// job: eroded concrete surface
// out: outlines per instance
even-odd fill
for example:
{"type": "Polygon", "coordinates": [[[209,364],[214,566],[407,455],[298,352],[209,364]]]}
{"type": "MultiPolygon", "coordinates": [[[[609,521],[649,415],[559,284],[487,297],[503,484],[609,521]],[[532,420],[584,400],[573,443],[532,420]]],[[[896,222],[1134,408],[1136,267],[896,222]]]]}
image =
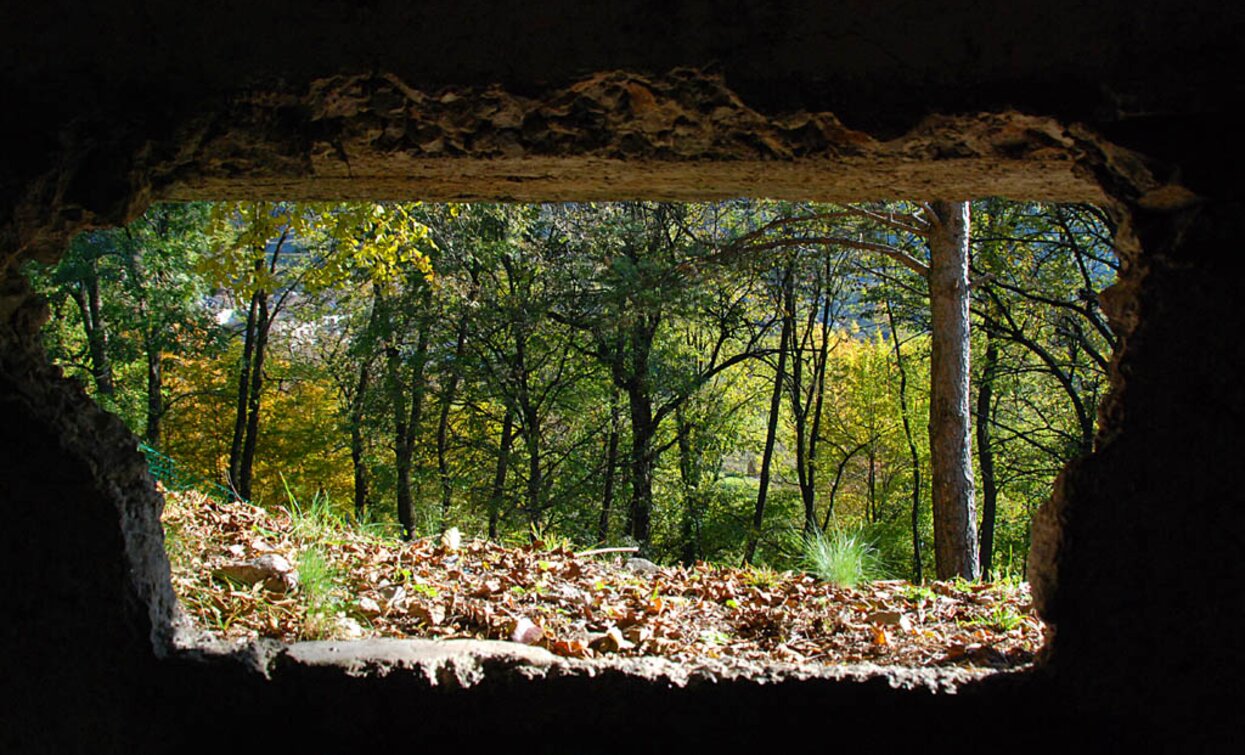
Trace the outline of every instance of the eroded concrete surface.
{"type": "Polygon", "coordinates": [[[91,5],[52,1],[13,6],[0,29],[0,96],[6,104],[0,177],[0,545],[7,584],[0,695],[10,702],[0,726],[0,749],[12,751],[135,751],[244,742],[255,747],[414,747],[448,738],[464,749],[572,751],[768,747],[804,742],[810,729],[842,746],[889,750],[944,741],[991,746],[1098,746],[1240,751],[1234,693],[1245,658],[1234,628],[1245,622],[1239,559],[1245,524],[1235,439],[1245,413],[1244,310],[1235,258],[1245,231],[1238,124],[1227,106],[1244,95],[1238,30],[1245,9],[1206,0],[939,7],[893,0],[865,4],[703,3],[516,4],[305,1],[297,6],[261,3],[91,5]],[[909,672],[681,669],[646,663],[588,664],[425,646],[259,646],[246,652],[177,649],[176,613],[158,526],[160,504],[128,432],[46,364],[36,334],[45,312],[14,269],[27,258],[55,259],[73,232],[127,221],[157,198],[371,198],[478,199],[709,198],[738,193],[830,200],[925,194],[1104,201],[1117,219],[1123,275],[1106,299],[1121,342],[1095,454],[1068,468],[1037,526],[1031,577],[1055,639],[1036,670],[967,682],[909,672]]]}

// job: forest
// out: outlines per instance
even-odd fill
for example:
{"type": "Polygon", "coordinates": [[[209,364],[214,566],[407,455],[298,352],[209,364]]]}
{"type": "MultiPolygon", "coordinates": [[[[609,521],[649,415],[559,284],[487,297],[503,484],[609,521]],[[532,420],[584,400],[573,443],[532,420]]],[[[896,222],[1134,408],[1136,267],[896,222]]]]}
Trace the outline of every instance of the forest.
{"type": "Polygon", "coordinates": [[[632,547],[657,564],[756,564],[783,570],[804,563],[811,543],[837,532],[869,546],[878,578],[1018,578],[1023,575],[1030,519],[1066,462],[1090,450],[1115,343],[1098,298],[1117,276],[1113,220],[1099,207],[984,199],[966,203],[881,202],[842,206],[738,198],[714,203],[455,204],[270,202],[158,204],[126,227],[82,233],[54,268],[31,263],[28,274],[53,311],[43,336],[51,359],[130,426],[149,452],[207,491],[269,507],[311,501],[358,528],[404,540],[455,530],[502,544],[557,540],[577,548],[632,547]],[[938,250],[960,246],[959,276],[938,250]]]}

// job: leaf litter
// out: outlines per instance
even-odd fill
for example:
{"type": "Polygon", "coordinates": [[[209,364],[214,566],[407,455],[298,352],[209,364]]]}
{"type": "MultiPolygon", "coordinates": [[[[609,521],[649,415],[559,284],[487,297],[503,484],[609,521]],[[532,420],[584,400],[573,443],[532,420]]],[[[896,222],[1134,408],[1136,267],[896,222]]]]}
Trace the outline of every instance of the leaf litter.
{"type": "Polygon", "coordinates": [[[698,563],[691,567],[629,568],[616,555],[586,556],[540,542],[514,547],[450,534],[405,542],[368,534],[340,524],[312,539],[290,511],[221,502],[195,492],[166,492],[165,524],[175,593],[202,631],[219,640],[245,642],[261,637],[285,641],[377,637],[498,639],[539,646],[564,657],[655,656],[682,663],[711,659],[757,663],[835,664],[870,663],[884,666],[1013,669],[1030,665],[1045,641],[1045,626],[1035,614],[1027,584],[934,582],[920,587],[894,579],[842,588],[799,572],[776,573],[698,563]],[[293,574],[239,583],[240,563],[274,563],[282,560],[297,567],[293,574]],[[301,580],[297,569],[313,550],[327,561],[333,578],[328,585],[301,580]]]}

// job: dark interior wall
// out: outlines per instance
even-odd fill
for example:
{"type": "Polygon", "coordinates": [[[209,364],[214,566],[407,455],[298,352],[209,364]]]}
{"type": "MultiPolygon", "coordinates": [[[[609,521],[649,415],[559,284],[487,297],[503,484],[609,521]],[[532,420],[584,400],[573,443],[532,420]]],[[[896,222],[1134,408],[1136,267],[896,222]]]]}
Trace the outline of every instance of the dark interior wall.
{"type": "MultiPolygon", "coordinates": [[[[544,3],[524,9],[481,3],[123,3],[91,9],[55,2],[6,8],[0,28],[0,100],[5,103],[0,183],[0,571],[10,592],[0,643],[0,691],[20,702],[2,717],[1,748],[109,750],[218,733],[225,727],[296,721],[306,736],[405,742],[414,730],[451,730],[482,718],[526,737],[574,735],[577,749],[659,749],[601,733],[650,726],[692,738],[726,730],[731,743],[794,733],[832,711],[835,728],[885,726],[892,745],[991,722],[989,736],[1039,722],[1039,739],[1062,738],[1062,724],[1090,725],[1095,738],[1173,736],[1189,746],[1228,746],[1238,734],[1229,694],[1241,669],[1239,559],[1245,524],[1233,439],[1245,416],[1239,282],[1231,264],[1245,218],[1235,180],[1240,161],[1226,107],[1240,98],[1239,11],[1208,2],[1079,3],[1068,0],[1020,10],[1003,4],[835,3],[544,3]],[[851,195],[850,166],[893,169],[899,190],[920,194],[942,171],[991,194],[1031,170],[1066,164],[1044,187],[1107,200],[1121,219],[1126,273],[1109,300],[1123,340],[1116,391],[1104,409],[1099,452],[1068,471],[1039,524],[1033,576],[1057,634],[1040,671],[946,697],[823,681],[765,687],[736,681],[674,690],[621,674],[537,681],[506,674],[469,691],[435,689],[406,677],[365,680],[277,661],[268,681],[243,659],[167,657],[171,598],[153,523],[159,508],[125,432],[44,365],[35,337],[40,312],[11,265],[33,254],[51,256],[76,229],[126,220],[157,196],[191,195],[206,172],[238,190],[259,175],[307,190],[324,121],[312,94],[324,76],[390,74],[417,91],[382,118],[371,104],[344,111],[331,137],[377,159],[411,154],[413,142],[384,142],[384,125],[395,117],[419,120],[408,99],[449,87],[470,94],[493,85],[539,104],[598,72],[625,69],[647,79],[659,100],[696,118],[706,100],[663,84],[677,66],[707,67],[738,100],[728,121],[699,122],[712,137],[701,152],[658,153],[654,141],[628,156],[612,146],[636,108],[607,94],[561,125],[587,140],[567,149],[571,164],[613,159],[632,190],[654,190],[658,166],[694,196],[742,165],[759,194],[783,171],[824,164],[824,186],[851,195]],[[781,152],[798,141],[784,113],[833,113],[848,132],[793,157],[781,152]],[[939,135],[911,135],[933,113],[966,116],[939,135]],[[778,148],[721,147],[749,130],[779,139],[778,148]],[[997,135],[1022,121],[1015,111],[1048,120],[1017,137],[997,135]],[[1002,126],[980,126],[974,114],[1005,111],[1002,126]],[[885,151],[895,143],[912,147],[897,158],[885,151]],[[983,160],[978,173],[961,172],[970,159],[983,160]]],[[[412,163],[385,187],[490,169],[468,151],[459,157],[412,163]]],[[[570,171],[540,188],[569,195],[599,191],[600,179],[570,171]]],[[[536,137],[522,137],[517,155],[535,154],[536,137]]],[[[493,196],[508,197],[513,188],[500,180],[493,196]]],[[[470,191],[490,195],[488,175],[470,191]]]]}

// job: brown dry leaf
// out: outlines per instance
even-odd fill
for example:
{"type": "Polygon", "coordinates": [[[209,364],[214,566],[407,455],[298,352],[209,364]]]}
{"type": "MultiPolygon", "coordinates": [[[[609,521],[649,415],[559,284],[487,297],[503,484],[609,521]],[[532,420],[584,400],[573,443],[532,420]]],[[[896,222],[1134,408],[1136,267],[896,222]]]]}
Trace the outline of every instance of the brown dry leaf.
{"type": "MultiPolygon", "coordinates": [[[[908,583],[892,581],[841,589],[802,574],[783,575],[759,589],[751,572],[700,563],[692,567],[666,567],[641,589],[623,566],[530,547],[512,548],[466,537],[453,553],[431,537],[404,544],[342,531],[330,542],[317,544],[343,571],[340,588],[353,593],[358,617],[366,617],[376,636],[516,638],[520,615],[529,622],[517,634],[519,641],[533,641],[567,657],[593,657],[589,637],[605,652],[662,656],[681,663],[708,656],[751,662],[775,661],[821,663],[867,661],[914,666],[953,663],[974,667],[1016,667],[1030,662],[1045,638],[1026,587],[931,583],[936,597],[914,601],[908,583]],[[1003,606],[1023,619],[1006,634],[970,623],[1003,606]],[[412,578],[436,593],[409,588],[412,578]],[[704,636],[721,638],[706,645],[704,636]]],[[[245,555],[292,554],[307,546],[292,533],[292,523],[285,513],[236,504],[224,504],[188,494],[168,494],[164,521],[174,522],[187,559],[174,560],[172,582],[185,605],[215,635],[228,640],[271,636],[288,641],[306,636],[304,596],[296,592],[287,597],[211,584],[211,571],[231,561],[246,561],[232,554],[241,546],[245,555]]]]}
{"type": "Polygon", "coordinates": [[[590,645],[593,649],[599,652],[615,653],[634,648],[634,644],[623,637],[621,631],[615,626],[606,630],[604,634],[592,641],[590,645]]]}
{"type": "Polygon", "coordinates": [[[408,607],[408,615],[421,621],[425,624],[431,627],[436,627],[444,623],[446,616],[446,609],[444,605],[437,603],[426,605],[418,604],[413,604],[408,607]]]}
{"type": "Polygon", "coordinates": [[[548,644],[548,649],[555,654],[567,657],[585,658],[591,656],[591,651],[586,640],[582,639],[574,639],[570,640],[557,640],[553,641],[548,644]]]}

